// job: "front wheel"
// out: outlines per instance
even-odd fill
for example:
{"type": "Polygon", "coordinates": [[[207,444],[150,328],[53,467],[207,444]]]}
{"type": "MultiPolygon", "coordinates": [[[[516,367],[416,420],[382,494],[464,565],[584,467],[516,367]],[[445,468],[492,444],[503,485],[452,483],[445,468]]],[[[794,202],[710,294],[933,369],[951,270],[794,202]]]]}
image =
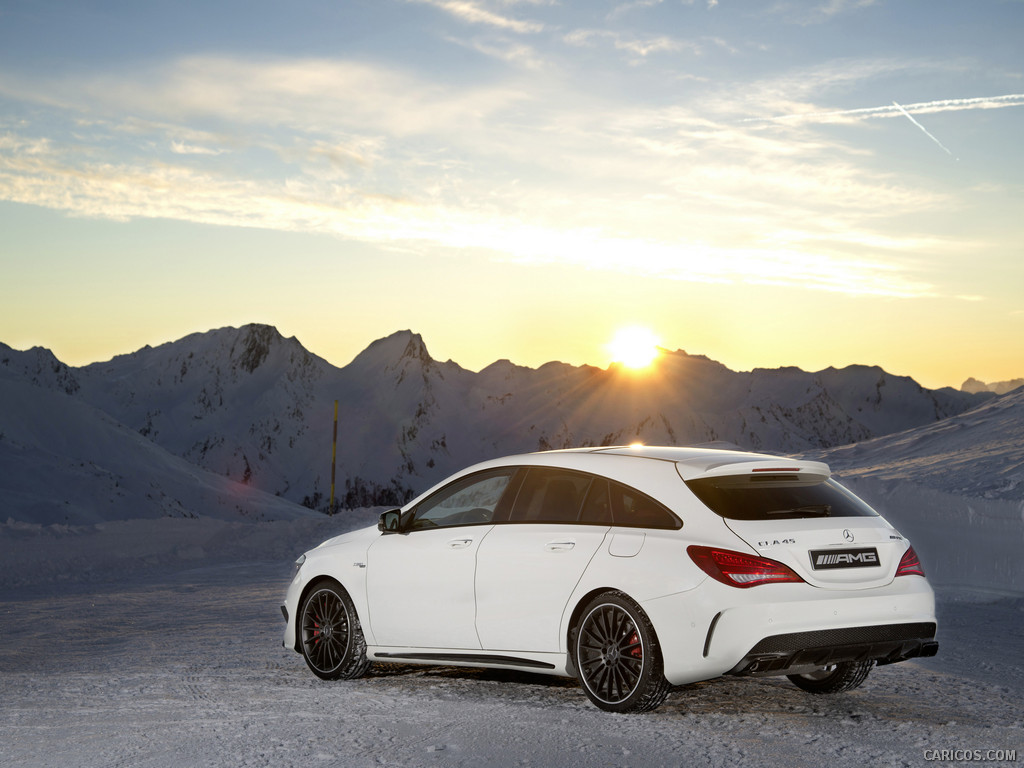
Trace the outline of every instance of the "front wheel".
{"type": "Polygon", "coordinates": [[[372,664],[366,655],[366,644],[356,612],[350,596],[336,581],[326,579],[315,583],[303,602],[299,617],[299,626],[301,650],[306,663],[315,675],[325,680],[352,679],[363,676],[372,664]]]}
{"type": "Polygon", "coordinates": [[[621,592],[610,592],[596,597],[587,604],[574,631],[572,653],[580,683],[585,693],[596,706],[607,711],[624,713],[649,711],[660,705],[666,697],[670,687],[663,674],[663,663],[656,635],[649,619],[636,603],[621,592]]]}
{"type": "Polygon", "coordinates": [[[832,694],[852,690],[860,686],[865,680],[874,664],[873,660],[865,662],[842,662],[827,666],[813,672],[799,675],[788,675],[789,680],[804,691],[817,694],[832,694]]]}

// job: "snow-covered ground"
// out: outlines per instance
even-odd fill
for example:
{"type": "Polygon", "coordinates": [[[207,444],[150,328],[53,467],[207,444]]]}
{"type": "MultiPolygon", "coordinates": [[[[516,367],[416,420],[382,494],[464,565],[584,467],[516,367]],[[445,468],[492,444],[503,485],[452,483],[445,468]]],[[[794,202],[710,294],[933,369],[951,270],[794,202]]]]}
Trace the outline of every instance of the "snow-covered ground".
{"type": "Polygon", "coordinates": [[[294,556],[335,532],[373,522],[375,509],[335,517],[266,522],[171,518],[114,522],[80,528],[7,522],[0,530],[0,766],[480,766],[883,766],[926,765],[935,750],[1013,750],[1021,760],[1024,744],[1024,594],[1010,590],[939,588],[940,655],[874,670],[863,688],[834,697],[813,697],[781,679],[726,678],[678,688],[656,712],[634,716],[609,715],[591,706],[574,681],[506,672],[382,665],[361,681],[326,683],[309,674],[300,656],[281,647],[279,606],[294,556]]]}

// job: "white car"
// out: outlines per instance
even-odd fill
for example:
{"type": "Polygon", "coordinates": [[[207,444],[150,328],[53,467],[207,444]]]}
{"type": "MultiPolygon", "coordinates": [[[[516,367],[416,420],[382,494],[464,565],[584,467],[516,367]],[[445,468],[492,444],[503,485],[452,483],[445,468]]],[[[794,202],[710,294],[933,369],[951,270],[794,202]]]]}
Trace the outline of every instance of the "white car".
{"type": "Polygon", "coordinates": [[[648,711],[662,703],[670,687],[725,675],[787,675],[800,688],[815,693],[834,693],[860,686],[872,667],[937,653],[934,596],[911,544],[864,502],[836,482],[825,464],[751,453],[695,448],[637,446],[590,448],[519,455],[481,463],[457,473],[399,509],[382,513],[379,525],[332,538],[300,557],[282,609],[287,622],[283,644],[301,653],[314,674],[326,680],[364,676],[373,661],[491,667],[577,677],[588,698],[601,709],[618,712],[648,711]]]}

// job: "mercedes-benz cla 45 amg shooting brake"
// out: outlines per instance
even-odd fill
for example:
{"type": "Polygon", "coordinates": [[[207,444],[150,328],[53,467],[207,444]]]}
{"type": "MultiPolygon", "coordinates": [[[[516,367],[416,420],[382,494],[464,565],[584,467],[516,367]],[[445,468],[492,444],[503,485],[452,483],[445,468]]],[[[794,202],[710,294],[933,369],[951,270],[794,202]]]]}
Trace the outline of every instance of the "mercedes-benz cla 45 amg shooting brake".
{"type": "Polygon", "coordinates": [[[301,653],[314,674],[324,679],[357,678],[375,662],[493,667],[577,677],[586,695],[601,709],[618,712],[645,711],[660,705],[670,687],[725,675],[783,675],[811,693],[838,693],[862,684],[871,667],[936,654],[934,596],[910,542],[865,503],[832,478],[826,464],[757,454],[696,448],[614,447],[536,453],[483,462],[457,473],[398,510],[383,512],[378,526],[332,538],[300,557],[286,596],[284,645],[301,653]]]}

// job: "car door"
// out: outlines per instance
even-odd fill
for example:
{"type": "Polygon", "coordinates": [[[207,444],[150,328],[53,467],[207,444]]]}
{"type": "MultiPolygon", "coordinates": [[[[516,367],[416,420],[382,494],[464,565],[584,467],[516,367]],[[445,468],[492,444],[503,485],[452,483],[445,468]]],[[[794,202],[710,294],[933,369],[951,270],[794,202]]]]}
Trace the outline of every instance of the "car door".
{"type": "Polygon", "coordinates": [[[383,534],[369,547],[367,561],[367,589],[369,623],[375,645],[426,648],[477,649],[481,647],[476,631],[474,580],[477,553],[481,542],[492,528],[491,521],[514,473],[513,467],[479,473],[455,480],[404,514],[401,531],[383,534]]]}
{"type": "Polygon", "coordinates": [[[607,509],[607,483],[602,479],[581,473],[549,468],[530,468],[520,488],[508,522],[498,522],[479,546],[476,577],[477,629],[483,649],[499,651],[557,652],[564,649],[561,621],[567,602],[590,561],[605,539],[611,518],[599,509],[607,509]],[[593,524],[583,524],[581,517],[590,520],[593,524]]]}

